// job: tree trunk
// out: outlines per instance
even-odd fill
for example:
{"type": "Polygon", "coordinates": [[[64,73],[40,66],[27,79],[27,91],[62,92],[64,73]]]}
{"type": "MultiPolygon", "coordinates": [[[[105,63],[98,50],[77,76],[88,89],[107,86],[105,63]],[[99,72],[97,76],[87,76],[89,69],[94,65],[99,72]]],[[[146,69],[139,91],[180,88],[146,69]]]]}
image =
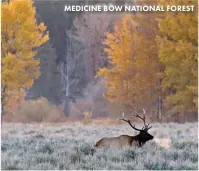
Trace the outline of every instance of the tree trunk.
{"type": "Polygon", "coordinates": [[[70,101],[69,96],[65,96],[65,100],[64,109],[64,113],[66,117],[69,117],[70,115],[70,101]]]}
{"type": "Polygon", "coordinates": [[[20,93],[20,88],[18,88],[18,93],[19,93],[17,101],[17,106],[18,104],[17,109],[19,109],[21,108],[21,104],[20,93]]]}
{"type": "MultiPolygon", "coordinates": [[[[160,86],[161,88],[161,79],[158,79],[157,85],[158,83],[159,92],[157,93],[159,93],[157,101],[157,116],[158,122],[161,122],[162,120],[162,100],[160,86]]],[[[160,68],[158,68],[158,72],[160,73],[161,72],[160,68]]]]}
{"type": "Polygon", "coordinates": [[[162,120],[162,100],[161,96],[158,96],[158,119],[160,123],[162,120]]]}
{"type": "Polygon", "coordinates": [[[4,113],[5,113],[5,102],[6,92],[7,86],[6,85],[2,85],[2,88],[1,92],[2,90],[1,100],[2,106],[1,117],[1,121],[2,121],[4,113]]]}

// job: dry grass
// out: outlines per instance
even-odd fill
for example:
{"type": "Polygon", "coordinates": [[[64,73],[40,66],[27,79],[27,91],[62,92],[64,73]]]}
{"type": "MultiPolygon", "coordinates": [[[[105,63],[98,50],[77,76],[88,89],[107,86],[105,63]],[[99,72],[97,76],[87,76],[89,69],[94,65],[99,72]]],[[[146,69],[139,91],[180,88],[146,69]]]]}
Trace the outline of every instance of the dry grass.
{"type": "Polygon", "coordinates": [[[96,118],[98,119],[94,119],[92,122],[92,124],[101,125],[109,125],[122,124],[123,122],[119,120],[115,119],[107,118],[96,118]]]}

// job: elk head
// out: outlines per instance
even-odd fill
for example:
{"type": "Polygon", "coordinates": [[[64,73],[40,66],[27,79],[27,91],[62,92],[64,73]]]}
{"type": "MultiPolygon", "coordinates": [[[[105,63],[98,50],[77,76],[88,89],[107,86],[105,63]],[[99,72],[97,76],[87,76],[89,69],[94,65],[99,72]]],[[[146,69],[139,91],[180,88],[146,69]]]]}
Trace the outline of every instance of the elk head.
{"type": "Polygon", "coordinates": [[[145,112],[143,108],[144,114],[144,116],[142,117],[137,114],[138,115],[133,115],[131,116],[136,117],[142,120],[144,124],[145,125],[141,128],[143,129],[139,129],[134,126],[136,125],[132,125],[131,121],[128,119],[129,120],[122,118],[118,119],[128,123],[134,130],[139,131],[139,134],[136,136],[135,137],[139,143],[139,146],[141,146],[146,142],[153,139],[154,137],[150,134],[148,132],[149,129],[153,127],[148,125],[150,124],[146,124],[145,119],[145,112]]]}

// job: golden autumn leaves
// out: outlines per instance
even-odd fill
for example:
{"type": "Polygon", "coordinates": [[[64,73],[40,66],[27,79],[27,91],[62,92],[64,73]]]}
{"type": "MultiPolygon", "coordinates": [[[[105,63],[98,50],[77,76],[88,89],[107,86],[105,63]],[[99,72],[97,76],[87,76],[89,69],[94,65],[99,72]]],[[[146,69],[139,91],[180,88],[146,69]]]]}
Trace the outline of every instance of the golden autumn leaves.
{"type": "Polygon", "coordinates": [[[98,73],[99,76],[103,76],[105,78],[108,91],[105,95],[105,97],[119,104],[123,107],[135,110],[140,107],[150,108],[150,106],[154,106],[157,94],[155,96],[152,92],[157,88],[157,79],[156,74],[159,66],[157,54],[155,50],[156,47],[154,38],[155,34],[153,28],[155,28],[154,21],[151,21],[149,17],[141,15],[138,17],[130,15],[125,15],[123,19],[116,24],[114,28],[114,33],[106,33],[107,39],[105,42],[108,48],[105,49],[112,64],[112,68],[107,68],[101,69],[98,73]]]}
{"type": "MultiPolygon", "coordinates": [[[[117,22],[114,28],[114,32],[106,34],[107,40],[104,42],[107,47],[105,50],[112,65],[110,68],[103,68],[98,72],[98,76],[104,77],[106,82],[105,83],[108,90],[104,97],[116,103],[122,107],[136,110],[143,107],[147,108],[151,112],[156,112],[156,104],[158,96],[162,97],[164,101],[164,106],[167,112],[171,113],[186,112],[197,112],[197,98],[198,94],[197,89],[198,72],[197,67],[198,62],[197,51],[198,47],[197,30],[198,27],[197,8],[196,11],[185,13],[166,12],[161,14],[157,13],[147,14],[142,13],[135,16],[129,15],[125,15],[122,20],[117,22]]],[[[194,1],[174,1],[156,1],[161,5],[185,5],[194,4],[194,1]]]]}
{"type": "Polygon", "coordinates": [[[2,5],[2,27],[1,31],[2,39],[2,86],[4,91],[1,93],[8,98],[2,99],[3,103],[7,103],[4,100],[9,99],[8,101],[12,100],[16,93],[18,92],[18,96],[20,99],[20,95],[23,94],[24,88],[30,88],[33,84],[35,79],[39,77],[40,74],[39,69],[39,61],[34,58],[35,54],[37,53],[35,49],[44,43],[48,41],[49,38],[46,26],[42,23],[38,24],[37,25],[35,16],[36,14],[35,10],[33,7],[33,3],[31,0],[21,1],[14,0],[9,3],[7,2],[2,5]],[[10,96],[10,98],[7,97],[10,96]]]}
{"type": "Polygon", "coordinates": [[[164,72],[165,76],[162,84],[162,88],[168,93],[165,99],[167,102],[167,106],[172,106],[172,111],[187,112],[197,112],[197,98],[198,94],[197,90],[198,84],[198,38],[198,19],[197,10],[191,13],[167,14],[164,19],[159,19],[159,28],[163,35],[157,37],[158,51],[160,60],[166,67],[164,72]]]}

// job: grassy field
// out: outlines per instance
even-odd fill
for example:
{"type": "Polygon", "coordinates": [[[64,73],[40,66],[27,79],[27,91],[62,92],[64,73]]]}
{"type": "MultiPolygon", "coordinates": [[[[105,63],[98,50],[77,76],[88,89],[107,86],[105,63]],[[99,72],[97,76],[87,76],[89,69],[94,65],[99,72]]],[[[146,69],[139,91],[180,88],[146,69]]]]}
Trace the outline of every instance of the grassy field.
{"type": "Polygon", "coordinates": [[[34,169],[41,170],[45,169],[54,170],[83,169],[87,170],[98,169],[104,169],[119,170],[123,169],[134,170],[150,169],[154,170],[158,169],[165,170],[198,170],[198,135],[197,131],[198,123],[175,124],[173,123],[165,124],[154,124],[152,129],[148,132],[156,138],[150,142],[147,142],[145,146],[141,148],[128,148],[116,149],[112,148],[108,149],[97,149],[93,147],[96,141],[105,136],[117,136],[121,134],[136,135],[135,131],[127,125],[123,124],[107,125],[84,125],[77,123],[45,124],[19,124],[3,123],[2,126],[1,166],[3,170],[8,169],[20,170],[25,169],[34,169]]]}

